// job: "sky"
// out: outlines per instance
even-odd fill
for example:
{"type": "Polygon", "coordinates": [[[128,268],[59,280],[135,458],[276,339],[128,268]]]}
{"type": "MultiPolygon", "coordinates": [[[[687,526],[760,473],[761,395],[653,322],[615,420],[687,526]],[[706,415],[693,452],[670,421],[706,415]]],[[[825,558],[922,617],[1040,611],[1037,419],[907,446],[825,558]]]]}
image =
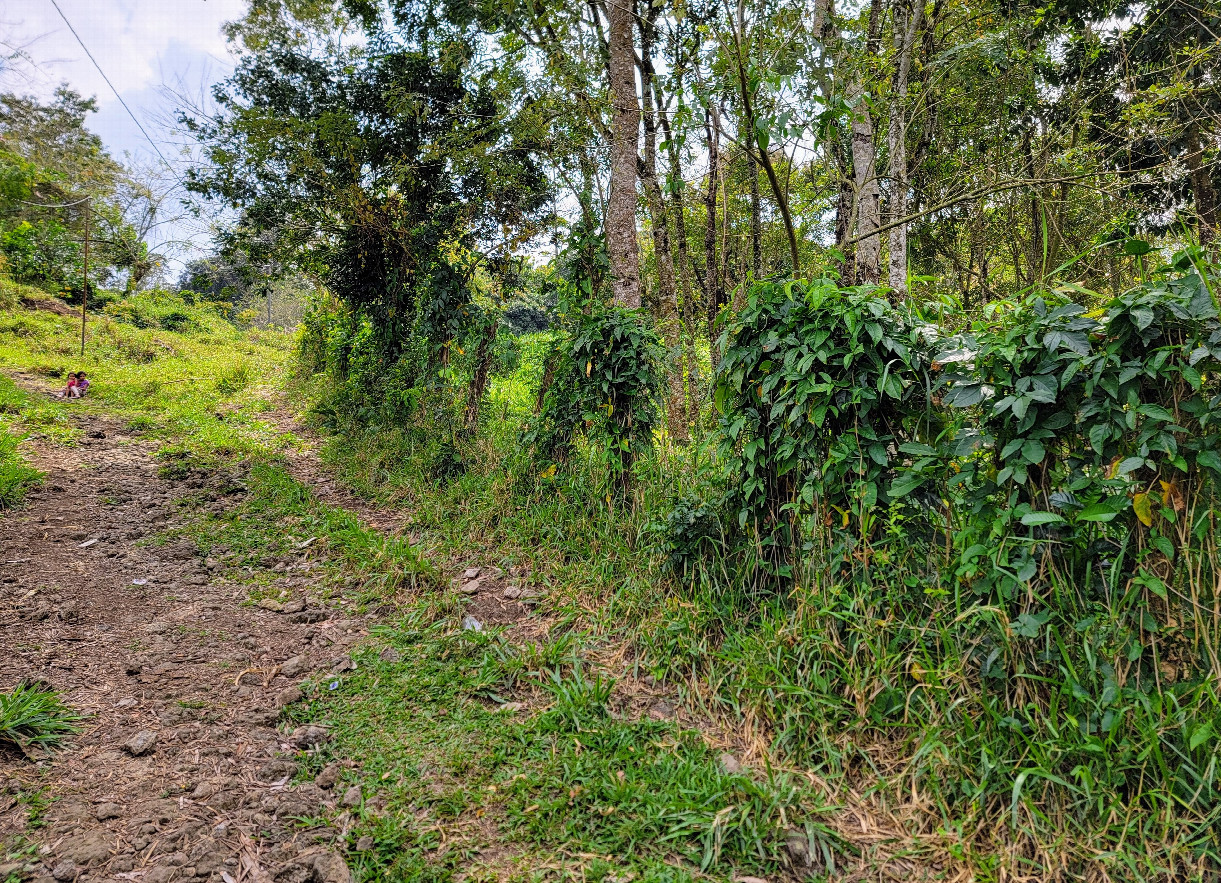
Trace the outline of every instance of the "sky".
{"type": "MultiPolygon", "coordinates": [[[[194,96],[206,95],[209,86],[225,76],[233,68],[220,27],[226,22],[242,15],[246,0],[55,0],[119,94],[179,177],[185,162],[183,142],[171,129],[177,103],[164,88],[194,96]]],[[[83,95],[96,97],[99,111],[88,120],[87,126],[102,137],[112,155],[139,167],[165,167],[49,0],[1,0],[0,5],[0,41],[21,50],[26,59],[0,80],[0,89],[50,98],[57,86],[64,82],[83,95]]],[[[185,220],[158,228],[153,244],[171,256],[169,270],[171,279],[187,259],[208,249],[207,226],[185,220]]]]}

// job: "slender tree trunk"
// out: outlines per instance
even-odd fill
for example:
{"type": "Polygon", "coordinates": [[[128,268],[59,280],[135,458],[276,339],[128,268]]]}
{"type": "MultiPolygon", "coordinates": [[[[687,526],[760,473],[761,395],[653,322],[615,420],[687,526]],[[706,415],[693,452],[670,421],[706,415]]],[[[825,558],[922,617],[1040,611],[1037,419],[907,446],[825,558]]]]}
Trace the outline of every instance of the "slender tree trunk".
{"type": "Polygon", "coordinates": [[[634,2],[622,1],[609,3],[608,52],[608,68],[612,107],[612,139],[610,163],[610,188],[605,221],[606,243],[612,279],[613,302],[622,307],[635,310],[641,306],[641,291],[636,223],[636,184],[640,113],[635,78],[635,53],[633,35],[634,2]]]}
{"type": "MultiPolygon", "coordinates": [[[[1030,281],[1034,283],[1043,280],[1047,271],[1047,234],[1045,222],[1045,210],[1039,188],[1033,185],[1029,190],[1029,205],[1031,238],[1028,258],[1030,281]]],[[[1028,179],[1036,180],[1036,165],[1032,135],[1028,127],[1023,137],[1023,150],[1025,155],[1028,179]]]]}
{"type": "Polygon", "coordinates": [[[675,269],[669,234],[669,226],[666,205],[657,177],[657,110],[654,99],[654,74],[652,58],[656,8],[650,5],[640,24],[642,34],[641,75],[644,130],[644,156],[641,165],[641,173],[651,220],[652,236],[657,267],[657,326],[667,349],[666,365],[668,394],[666,414],[670,438],[684,444],[689,438],[685,416],[681,332],[678,314],[675,269]]]}
{"type": "MultiPolygon", "coordinates": [[[[684,329],[683,339],[686,368],[686,382],[689,427],[695,426],[698,420],[700,396],[698,386],[698,368],[694,343],[696,327],[695,298],[685,218],[685,183],[682,177],[681,159],[678,145],[665,114],[659,117],[667,146],[670,174],[668,190],[675,220],[675,238],[679,281],[682,300],[681,313],[684,329]]],[[[681,79],[681,69],[677,72],[681,79]]]]}
{"type": "Polygon", "coordinates": [[[874,131],[871,113],[862,98],[863,94],[859,87],[854,87],[853,97],[857,102],[851,126],[854,176],[855,209],[857,236],[863,237],[857,242],[856,255],[857,282],[861,284],[876,284],[880,279],[880,236],[874,232],[881,226],[880,211],[880,191],[876,171],[876,152],[873,141],[874,131]]]}
{"type": "MultiPolygon", "coordinates": [[[[924,11],[924,0],[915,0],[913,9],[909,9],[904,0],[895,7],[894,21],[897,61],[893,82],[888,135],[891,190],[890,211],[892,221],[905,217],[907,212],[908,173],[906,147],[907,124],[906,120],[907,98],[912,51],[921,25],[924,11]]],[[[891,228],[889,235],[889,285],[898,297],[907,297],[907,224],[903,223],[891,228]]]]}
{"type": "Polygon", "coordinates": [[[834,124],[830,141],[832,156],[839,177],[839,190],[836,209],[835,228],[836,245],[844,259],[840,274],[841,284],[852,284],[856,277],[855,246],[852,242],[855,200],[854,177],[851,153],[845,150],[843,144],[843,134],[839,125],[834,124]]]}
{"type": "MultiPolygon", "coordinates": [[[[856,234],[859,239],[856,251],[857,282],[861,284],[875,284],[880,281],[881,271],[880,263],[881,237],[876,231],[881,227],[880,190],[878,180],[873,118],[870,110],[864,99],[864,84],[858,80],[850,86],[848,93],[849,103],[854,105],[851,129],[851,146],[854,175],[856,234]]],[[[879,44],[882,14],[882,0],[871,0],[865,55],[870,58],[877,54],[879,44]]]]}
{"type": "Polygon", "coordinates": [[[730,209],[731,205],[729,181],[725,173],[726,169],[732,166],[732,155],[722,164],[720,182],[721,190],[720,249],[721,253],[718,274],[722,288],[720,307],[729,303],[729,293],[726,289],[732,268],[737,266],[738,237],[732,230],[730,220],[730,209]]]}
{"type": "Polygon", "coordinates": [[[759,173],[759,164],[754,158],[753,154],[747,153],[748,164],[747,168],[749,179],[751,207],[750,232],[751,238],[751,262],[752,278],[757,279],[762,275],[761,266],[761,238],[762,234],[761,215],[761,204],[758,177],[759,173]]]}
{"type": "MultiPolygon", "coordinates": [[[[735,33],[735,58],[740,95],[745,123],[749,131],[749,137],[742,140],[743,145],[750,145],[748,149],[752,159],[761,164],[781,214],[789,244],[793,276],[800,274],[799,250],[793,221],[789,207],[787,196],[778,179],[771,158],[758,133],[757,119],[745,65],[744,51],[745,31],[744,11],[745,3],[739,0],[735,33]]],[[[757,190],[757,175],[754,186],[757,190]]],[[[882,0],[874,0],[875,5],[882,0]]]]}
{"type": "Polygon", "coordinates": [[[492,349],[496,339],[499,324],[494,320],[489,326],[479,344],[476,355],[476,368],[470,385],[464,423],[466,431],[473,432],[478,428],[479,414],[492,362],[492,349]]]}
{"type": "Polygon", "coordinates": [[[1185,157],[1198,223],[1198,238],[1201,245],[1208,247],[1215,241],[1219,233],[1217,197],[1212,181],[1209,167],[1201,163],[1203,150],[1197,124],[1193,123],[1189,135],[1185,157]]]}
{"type": "Polygon", "coordinates": [[[724,298],[720,285],[717,240],[717,202],[720,172],[719,165],[720,119],[716,107],[710,106],[706,109],[705,123],[708,157],[708,170],[705,197],[706,219],[704,244],[705,270],[703,279],[707,310],[707,328],[712,351],[712,359],[714,370],[717,363],[715,343],[715,320],[724,298]]]}

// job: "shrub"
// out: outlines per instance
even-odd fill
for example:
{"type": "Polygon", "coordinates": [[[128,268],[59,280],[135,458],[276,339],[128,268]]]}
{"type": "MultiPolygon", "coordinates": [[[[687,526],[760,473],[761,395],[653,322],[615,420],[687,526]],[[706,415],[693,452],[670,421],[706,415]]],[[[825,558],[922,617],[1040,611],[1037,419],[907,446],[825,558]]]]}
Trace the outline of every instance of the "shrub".
{"type": "Polygon", "coordinates": [[[687,579],[696,572],[701,562],[707,560],[724,544],[725,534],[717,507],[692,495],[687,495],[676,502],[663,519],[650,525],[650,530],[660,551],[664,554],[667,567],[671,574],[680,579],[687,579]]]}
{"type": "Polygon", "coordinates": [[[923,483],[918,471],[913,482],[909,461],[935,454],[941,419],[931,408],[928,347],[935,337],[933,326],[899,312],[872,288],[840,289],[828,278],[810,283],[755,283],[744,308],[722,334],[723,355],[716,378],[715,403],[720,415],[721,454],[734,478],[731,502],[733,522],[776,545],[780,558],[793,541],[789,523],[802,516],[866,529],[870,512],[923,483]]]}
{"type": "Polygon", "coordinates": [[[157,289],[152,289],[109,300],[91,296],[91,304],[107,317],[139,329],[160,330],[186,334],[217,333],[231,333],[234,329],[227,317],[228,305],[201,301],[188,303],[181,293],[157,289]]]}
{"type": "MultiPolygon", "coordinates": [[[[1221,326],[1207,279],[1183,256],[1164,275],[1116,298],[1094,313],[1060,295],[1035,296],[1018,304],[997,323],[961,337],[955,348],[936,357],[954,368],[945,376],[945,404],[969,410],[970,418],[946,454],[954,460],[945,487],[963,504],[957,544],[963,551],[962,572],[1008,596],[1039,574],[1046,582],[1057,567],[1077,585],[1101,587],[1099,564],[1118,567],[1133,575],[1145,567],[1146,580],[1168,575],[1165,566],[1203,525],[1197,521],[1209,510],[1221,470],[1218,371],[1221,367],[1221,326]],[[990,567],[979,568],[979,545],[989,547],[990,567]],[[1136,554],[1149,545],[1163,562],[1136,554]],[[993,542],[1003,534],[1015,537],[1012,543],[993,542]],[[1126,543],[1137,544],[1124,555],[1126,543]]],[[[1156,594],[1165,596],[1165,588],[1151,583],[1156,594]]]]}
{"type": "Polygon", "coordinates": [[[557,339],[551,359],[551,383],[546,389],[539,418],[523,434],[523,441],[545,459],[564,461],[579,433],[601,444],[608,470],[624,481],[636,455],[651,447],[653,430],[660,416],[659,402],[661,351],[660,339],[640,312],[613,307],[599,306],[573,317],[571,331],[557,339]]]}

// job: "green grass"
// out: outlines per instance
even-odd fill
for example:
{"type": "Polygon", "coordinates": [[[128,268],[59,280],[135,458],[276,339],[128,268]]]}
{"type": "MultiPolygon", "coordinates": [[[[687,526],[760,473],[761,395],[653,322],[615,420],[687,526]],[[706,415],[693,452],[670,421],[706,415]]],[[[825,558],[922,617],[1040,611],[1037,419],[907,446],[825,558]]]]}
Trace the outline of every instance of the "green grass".
{"type": "Polygon", "coordinates": [[[739,873],[776,874],[786,865],[783,848],[790,826],[799,826],[832,862],[845,846],[820,820],[825,808],[807,782],[780,774],[757,778],[722,771],[714,751],[697,735],[668,721],[624,718],[611,712],[613,684],[583,673],[579,655],[565,656],[565,646],[518,648],[499,635],[463,631],[456,611],[440,600],[413,606],[402,619],[378,633],[378,644],[396,648],[402,659],[385,663],[375,645],[356,657],[357,672],[315,684],[315,699],[295,714],[330,724],[334,737],[314,764],[333,758],[357,759],[365,804],[352,837],[373,836],[376,850],[358,857],[360,877],[406,879],[414,874],[401,865],[420,862],[416,849],[443,861],[454,852],[486,845],[476,821],[484,818],[523,866],[562,865],[596,879],[631,874],[644,879],[693,880],[706,873],[722,880],[739,873]],[[456,842],[438,855],[438,844],[420,838],[419,811],[456,842]],[[521,698],[536,712],[498,711],[504,701],[521,698]]]}
{"type": "Polygon", "coordinates": [[[60,700],[58,694],[21,681],[10,693],[0,695],[0,744],[26,751],[32,748],[54,748],[60,746],[66,737],[78,731],[77,723],[80,717],[60,700]]]}
{"type": "MultiPolygon", "coordinates": [[[[677,500],[716,497],[712,453],[698,445],[641,458],[630,501],[617,501],[595,452],[581,450],[562,470],[541,473],[519,449],[518,431],[531,418],[543,350],[527,339],[516,371],[493,379],[478,437],[458,444],[464,469],[448,478],[429,470],[437,446],[427,426],[337,426],[325,456],[348,483],[386,504],[405,507],[435,559],[464,564],[528,565],[547,617],[581,633],[573,645],[588,657],[617,660],[600,672],[625,684],[646,674],[662,680],[715,726],[737,732],[742,745],[764,746],[773,764],[803,771],[823,784],[816,802],[852,804],[852,814],[818,817],[850,842],[855,816],[888,833],[840,862],[876,869],[896,857],[989,881],[1059,866],[1070,876],[1141,880],[1198,879],[1221,863],[1221,699],[1209,671],[1220,645],[1216,617],[1201,607],[1192,623],[1140,625],[1161,655],[1162,684],[1126,682],[1121,660],[1139,599],[1118,591],[1098,599],[1065,584],[1041,605],[1055,614],[1029,623],[1010,623],[1005,611],[986,603],[931,550],[903,532],[900,512],[878,538],[868,567],[845,566],[841,551],[810,547],[796,587],[779,595],[747,567],[709,548],[694,554],[695,569],[676,579],[653,536],[677,500]]],[[[624,842],[576,824],[565,833],[594,853],[624,842]]],[[[326,402],[336,386],[312,382],[298,394],[326,402]]],[[[533,830],[524,816],[513,830],[533,830]]],[[[598,755],[614,749],[599,741],[598,755]]]]}
{"type": "Polygon", "coordinates": [[[22,436],[14,434],[16,418],[29,425],[29,418],[35,419],[35,413],[30,400],[6,377],[0,377],[0,511],[13,508],[21,504],[28,490],[42,482],[42,473],[29,465],[18,449],[22,436]]]}
{"type": "MultiPolygon", "coordinates": [[[[240,465],[246,501],[233,512],[197,519],[189,534],[243,574],[252,600],[270,593],[277,561],[312,561],[310,592],[353,611],[398,609],[350,671],[316,681],[291,716],[331,725],[333,742],[304,759],[307,777],[331,758],[354,761],[348,783],[363,788],[347,854],[359,879],[425,880],[562,877],[657,880],[781,875],[786,838],[803,837],[825,866],[872,875],[898,857],[928,873],[995,881],[1061,867],[1061,879],[1202,880],[1218,865],[1221,706],[1214,681],[1189,674],[1216,641],[1188,647],[1173,622],[1158,626],[1165,679],[1157,690],[1135,689],[1112,662],[1124,646],[1134,600],[1121,593],[1086,599],[1059,585],[1055,617],[1017,627],[987,605],[897,530],[879,539],[869,568],[846,568],[825,549],[809,548],[806,570],[790,593],[776,595],[737,563],[701,550],[684,578],[671,573],[654,536],[677,500],[714,494],[708,449],[697,445],[641,458],[630,499],[617,499],[595,452],[582,448],[562,470],[541,472],[520,449],[517,432],[532,414],[546,338],[525,338],[515,371],[492,380],[479,434],[456,444],[462,469],[437,472],[438,435],[430,425],[361,427],[333,419],[326,458],[351,486],[405,511],[416,542],[367,530],[351,513],[322,504],[278,465],[287,439],[262,419],[271,393],[295,362],[288,338],[245,333],[165,299],[92,324],[94,398],[74,404],[21,396],[2,409],[13,427],[72,443],[71,413],[82,408],[120,414],[131,430],[160,440],[162,474],[179,479],[240,465]],[[526,567],[541,598],[535,635],[461,629],[465,601],[442,590],[450,573],[470,564],[526,567]],[[646,675],[699,716],[707,731],[760,759],[754,776],[726,776],[703,738],[671,721],[652,721],[629,704],[646,675]],[[878,835],[854,843],[863,819],[878,835]],[[516,714],[497,710],[505,701],[525,703],[516,714]],[[390,645],[401,661],[379,658],[390,645]],[[374,849],[354,850],[365,835],[374,849]]],[[[52,375],[76,368],[72,321],[12,311],[0,314],[0,365],[52,375]]],[[[322,379],[289,385],[289,394],[327,414],[328,383],[322,379]]]]}
{"type": "Polygon", "coordinates": [[[349,837],[349,847],[368,835],[375,848],[348,854],[358,878],[453,880],[456,874],[493,873],[478,851],[496,841],[508,851],[498,858],[522,874],[539,865],[567,869],[600,879],[627,874],[659,880],[727,879],[736,873],[772,874],[784,867],[784,842],[794,828],[832,863],[849,848],[825,823],[826,807],[808,781],[783,774],[729,775],[720,768],[714,748],[675,723],[622,712],[624,692],[584,658],[598,643],[572,628],[555,627],[542,643],[518,643],[501,630],[463,630],[464,604],[419,551],[403,539],[370,530],[344,510],[323,504],[275,465],[255,464],[248,473],[246,502],[230,512],[198,521],[190,531],[205,551],[223,547],[256,595],[270,563],[284,556],[307,557],[317,565],[311,590],[359,610],[397,598],[398,612],[355,657],[356,671],[325,676],[308,685],[309,701],[290,710],[295,722],[322,722],[334,735],[323,751],[307,755],[303,776],[310,777],[332,758],[355,762],[356,770],[338,790],[358,783],[365,797],[349,837]],[[505,702],[523,702],[529,711],[501,711],[505,702]],[[395,662],[381,658],[387,646],[399,655],[395,662]]]}
{"type": "MultiPolygon", "coordinates": [[[[281,332],[242,331],[225,321],[211,306],[186,304],[179,296],[163,292],[142,292],[107,307],[107,312],[89,320],[85,358],[80,358],[80,319],[21,309],[0,310],[0,369],[20,370],[40,375],[47,389],[59,388],[70,371],[86,370],[92,382],[87,398],[66,402],[26,394],[15,412],[27,430],[60,441],[72,441],[78,433],[69,417],[76,412],[103,411],[126,418],[129,430],[202,455],[223,458],[271,456],[291,441],[263,417],[292,359],[292,336],[281,332]]],[[[8,401],[8,383],[0,392],[0,405],[8,401]]]]}

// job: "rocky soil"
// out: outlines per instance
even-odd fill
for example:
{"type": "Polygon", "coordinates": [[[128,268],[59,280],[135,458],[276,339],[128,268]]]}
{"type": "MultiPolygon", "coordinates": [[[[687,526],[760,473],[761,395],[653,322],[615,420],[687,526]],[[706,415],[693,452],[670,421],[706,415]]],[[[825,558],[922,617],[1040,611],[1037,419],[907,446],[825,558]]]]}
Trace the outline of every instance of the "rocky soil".
{"type": "Polygon", "coordinates": [[[294,784],[297,754],[327,738],[323,730],[280,726],[281,706],[299,700],[298,682],[320,668],[344,667],[349,647],[366,633],[368,623],[319,606],[309,594],[313,566],[307,550],[275,564],[295,600],[274,611],[244,604],[248,596],[225,560],[201,556],[193,540],[159,541],[199,508],[216,512],[238,504],[245,493],[241,474],[179,472],[174,480],[160,478],[152,446],[107,417],[81,417],[86,438],[75,448],[34,440],[34,462],[48,477],[21,509],[0,515],[0,692],[24,680],[45,681],[86,717],[82,733],[55,755],[28,757],[0,748],[0,882],[15,876],[42,883],[115,879],[162,883],[199,879],[227,883],[348,883],[349,873],[337,845],[346,832],[344,806],[361,797],[335,793],[336,770],[328,767],[312,783],[294,784]],[[323,816],[335,821],[310,827],[295,821],[323,816]]]}

